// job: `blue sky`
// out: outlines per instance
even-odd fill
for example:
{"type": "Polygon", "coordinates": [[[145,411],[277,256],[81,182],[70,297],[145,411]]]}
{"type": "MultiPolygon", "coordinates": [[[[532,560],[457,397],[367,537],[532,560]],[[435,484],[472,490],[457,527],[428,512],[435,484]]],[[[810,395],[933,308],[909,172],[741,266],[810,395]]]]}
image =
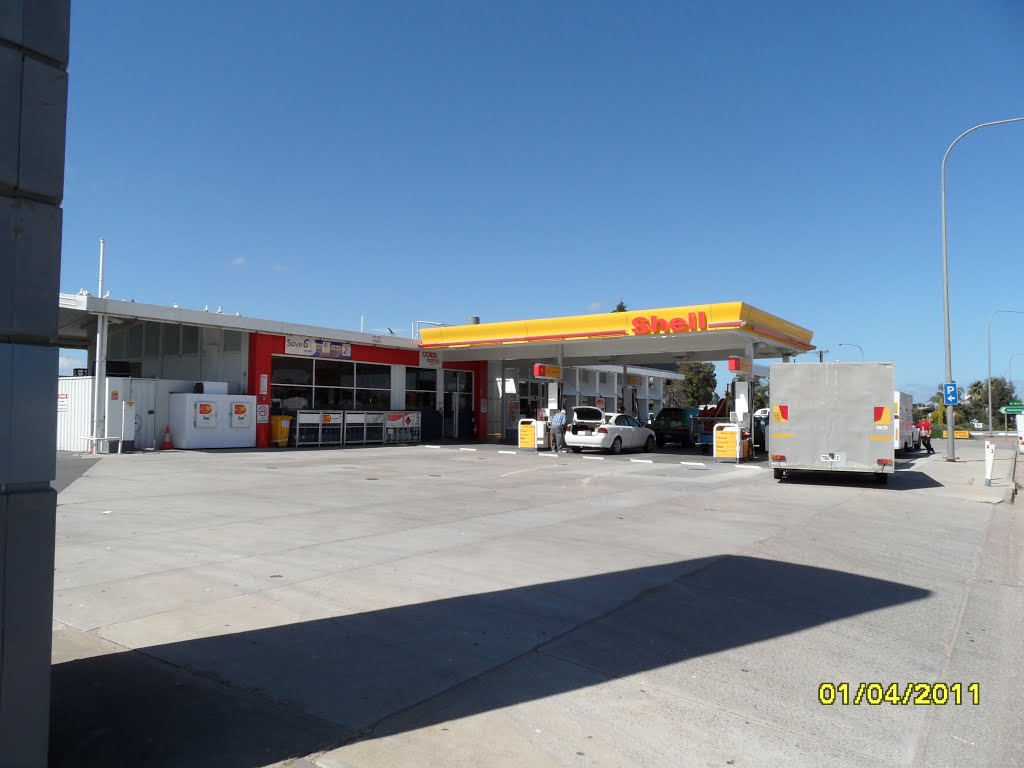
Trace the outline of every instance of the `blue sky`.
{"type": "MultiPolygon", "coordinates": [[[[405,328],[420,319],[461,324],[471,314],[488,321],[609,311],[620,298],[635,309],[741,299],[811,329],[828,359],[859,360],[859,344],[868,360],[894,360],[898,386],[923,400],[944,377],[939,164],[950,141],[976,123],[1024,115],[1024,5],[1016,0],[880,2],[385,2],[183,2],[164,4],[91,0],[73,3],[62,280],[62,291],[95,290],[99,237],[107,239],[107,286],[115,297],[166,305],[223,307],[226,312],[350,329],[405,328]]],[[[962,141],[951,155],[947,180],[954,377],[963,385],[986,376],[987,322],[992,309],[1024,309],[1024,127],[1023,123],[983,129],[962,141]]],[[[1024,352],[1024,315],[997,315],[992,326],[993,374],[1005,374],[1011,353],[1024,352]]],[[[1024,354],[1013,361],[1019,390],[1024,390],[1024,354]]]]}

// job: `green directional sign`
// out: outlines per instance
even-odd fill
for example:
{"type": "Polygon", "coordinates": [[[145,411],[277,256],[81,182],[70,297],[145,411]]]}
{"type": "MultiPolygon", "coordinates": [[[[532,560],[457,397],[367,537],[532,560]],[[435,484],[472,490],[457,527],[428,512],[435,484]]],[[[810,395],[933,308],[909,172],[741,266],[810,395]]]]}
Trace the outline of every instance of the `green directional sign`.
{"type": "Polygon", "coordinates": [[[1024,414],[1024,402],[1017,400],[1011,400],[1006,407],[1000,409],[1000,411],[1006,415],[1013,415],[1024,414]]]}

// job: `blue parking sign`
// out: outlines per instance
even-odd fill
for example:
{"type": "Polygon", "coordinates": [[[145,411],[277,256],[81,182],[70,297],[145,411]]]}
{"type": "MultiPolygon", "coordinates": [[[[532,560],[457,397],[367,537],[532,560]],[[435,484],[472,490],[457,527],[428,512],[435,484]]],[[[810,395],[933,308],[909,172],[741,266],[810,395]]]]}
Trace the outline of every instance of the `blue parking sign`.
{"type": "Polygon", "coordinates": [[[957,383],[953,382],[944,384],[944,403],[947,405],[958,405],[959,403],[957,383]]]}

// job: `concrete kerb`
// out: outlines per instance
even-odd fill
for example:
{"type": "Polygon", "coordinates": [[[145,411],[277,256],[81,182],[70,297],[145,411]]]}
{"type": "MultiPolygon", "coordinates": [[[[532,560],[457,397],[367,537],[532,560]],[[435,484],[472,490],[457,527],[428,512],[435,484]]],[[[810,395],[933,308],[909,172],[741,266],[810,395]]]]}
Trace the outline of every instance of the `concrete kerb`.
{"type": "Polygon", "coordinates": [[[1020,449],[1014,450],[1011,445],[1011,450],[1013,450],[1013,456],[1012,460],[1013,468],[1011,471],[1010,476],[1012,479],[1010,495],[1011,504],[1014,501],[1019,487],[1023,478],[1018,478],[1017,472],[1019,467],[1023,464],[1020,460],[1020,449]]]}
{"type": "Polygon", "coordinates": [[[985,503],[1013,502],[1018,483],[1016,475],[1018,463],[1015,443],[1005,439],[996,437],[996,458],[991,486],[985,486],[984,440],[957,440],[955,444],[957,461],[948,463],[938,453],[926,463],[919,464],[920,469],[934,479],[948,490],[965,499],[985,503]]]}

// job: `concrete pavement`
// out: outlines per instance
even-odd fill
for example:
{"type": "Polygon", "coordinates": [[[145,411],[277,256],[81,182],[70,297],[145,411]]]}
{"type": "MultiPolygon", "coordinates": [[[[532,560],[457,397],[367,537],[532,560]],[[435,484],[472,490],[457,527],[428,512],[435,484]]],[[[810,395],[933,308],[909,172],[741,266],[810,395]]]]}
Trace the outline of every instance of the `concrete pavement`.
{"type": "Polygon", "coordinates": [[[1000,484],[987,489],[977,475],[981,444],[962,443],[956,464],[920,457],[904,460],[887,488],[859,477],[774,481],[765,467],[630,461],[499,453],[495,446],[295,452],[145,454],[105,457],[60,494],[55,605],[52,765],[259,765],[304,763],[322,766],[516,765],[1003,766],[1024,752],[1017,724],[1024,716],[1019,697],[1022,575],[1020,522],[1007,498],[1012,462],[999,451],[1000,484]],[[822,706],[818,685],[844,682],[981,682],[979,706],[822,706]]]}

